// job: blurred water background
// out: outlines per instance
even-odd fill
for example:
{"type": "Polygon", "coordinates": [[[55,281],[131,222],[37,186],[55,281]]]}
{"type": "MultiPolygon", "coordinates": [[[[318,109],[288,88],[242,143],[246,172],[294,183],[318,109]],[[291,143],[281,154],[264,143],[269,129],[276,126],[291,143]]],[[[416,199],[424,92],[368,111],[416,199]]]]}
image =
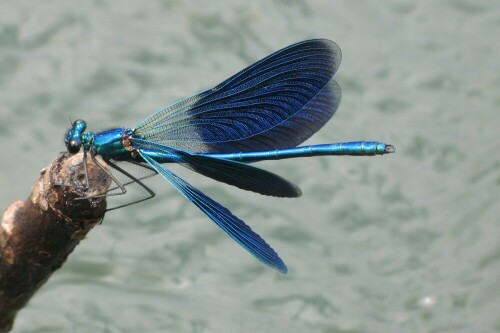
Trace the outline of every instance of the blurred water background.
{"type": "Polygon", "coordinates": [[[308,144],[359,140],[377,140],[396,145],[396,154],[373,158],[337,157],[265,162],[261,166],[294,181],[304,190],[301,199],[274,199],[239,190],[187,172],[179,174],[233,211],[272,244],[289,266],[289,275],[281,275],[256,261],[159,177],[153,183],[158,196],[153,200],[108,214],[103,224],[96,227],[19,315],[13,332],[274,332],[356,333],[361,332],[500,332],[500,135],[500,5],[499,1],[368,1],[178,1],[5,1],[0,2],[0,135],[1,145],[0,203],[3,208],[16,199],[25,199],[41,168],[49,164],[64,147],[62,140],[70,119],[84,118],[92,131],[117,126],[133,126],[159,108],[214,85],[267,54],[300,40],[318,37],[334,40],[343,50],[343,60],[336,77],[343,89],[343,100],[334,118],[308,144]]]}

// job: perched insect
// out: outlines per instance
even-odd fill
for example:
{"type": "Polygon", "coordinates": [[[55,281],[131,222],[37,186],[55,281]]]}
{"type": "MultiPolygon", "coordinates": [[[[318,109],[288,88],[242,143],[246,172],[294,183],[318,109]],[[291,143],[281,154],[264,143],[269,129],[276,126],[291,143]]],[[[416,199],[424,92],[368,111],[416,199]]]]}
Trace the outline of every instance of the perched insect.
{"type": "MultiPolygon", "coordinates": [[[[83,148],[86,167],[87,155],[110,176],[124,195],[126,184],[121,183],[94,158],[99,155],[114,169],[124,174],[145,189],[153,198],[154,192],[145,185],[139,177],[135,177],[117,165],[115,161],[127,161],[146,167],[154,173],[158,173],[201,210],[238,243],[260,260],[283,273],[287,273],[287,267],[274,250],[242,221],[225,208],[171,172],[164,164],[177,163],[212,179],[265,195],[281,197],[297,197],[302,194],[298,187],[277,175],[252,166],[246,163],[268,160],[325,155],[380,155],[394,152],[394,146],[378,142],[351,142],[297,147],[322,127],[333,116],[340,102],[341,92],[339,85],[332,78],[340,64],[341,51],[334,42],[322,38],[297,43],[274,53],[236,74],[215,87],[177,102],[155,113],[141,122],[134,128],[114,128],[99,133],[85,132],[86,124],[84,120],[76,120],[64,138],[69,153],[76,154],[83,148]]],[[[89,188],[87,173],[84,187],[89,188]]]]}

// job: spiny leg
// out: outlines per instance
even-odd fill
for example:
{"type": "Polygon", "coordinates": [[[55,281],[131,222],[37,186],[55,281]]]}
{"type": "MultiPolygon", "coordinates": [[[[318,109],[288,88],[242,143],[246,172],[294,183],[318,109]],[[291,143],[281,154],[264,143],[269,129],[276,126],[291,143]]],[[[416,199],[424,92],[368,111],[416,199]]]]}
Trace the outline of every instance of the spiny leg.
{"type": "MultiPolygon", "coordinates": [[[[149,196],[137,200],[132,202],[107,209],[106,211],[114,210],[120,208],[132,205],[144,201],[148,200],[152,198],[156,195],[154,191],[142,182],[141,179],[149,178],[157,174],[155,170],[150,167],[147,167],[139,163],[132,163],[144,167],[153,171],[156,173],[140,178],[138,178],[132,175],[128,172],[112,162],[108,161],[107,163],[113,168],[131,179],[131,181],[121,185],[125,186],[132,183],[136,183],[142,187],[142,188],[148,192],[149,196]]],[[[118,193],[117,196],[123,193],[118,193]]]]}
{"type": "MultiPolygon", "coordinates": [[[[141,178],[137,178],[122,168],[108,160],[107,164],[130,179],[132,180],[124,184],[123,184],[109,171],[96,159],[95,155],[91,150],[90,154],[92,161],[108,176],[116,183],[117,187],[110,190],[105,194],[93,196],[88,196],[84,197],[76,198],[76,200],[88,199],[101,197],[112,196],[124,195],[127,191],[125,186],[134,183],[136,183],[144,189],[149,194],[147,197],[125,204],[114,207],[106,210],[108,211],[124,207],[138,203],[152,198],[155,196],[155,192],[142,182],[141,179],[149,178],[157,174],[156,170],[150,166],[146,166],[137,162],[128,161],[131,163],[145,168],[155,173],[148,175],[141,178]],[[118,188],[122,191],[119,193],[108,193],[111,191],[118,188]]],[[[86,156],[84,153],[84,167],[86,174],[88,174],[86,164],[86,156]]],[[[88,175],[86,177],[86,182],[88,185],[88,175]]]]}
{"type": "MultiPolygon", "coordinates": [[[[120,195],[124,195],[127,191],[122,183],[95,158],[95,154],[91,151],[90,154],[92,161],[109,177],[113,180],[121,191],[120,193],[109,193],[109,191],[105,194],[94,196],[88,196],[84,197],[76,198],[76,200],[80,200],[94,198],[112,196],[120,195]]],[[[86,161],[85,158],[85,154],[84,157],[84,161],[86,161]]],[[[109,165],[109,160],[108,163],[109,165]]]]}
{"type": "MultiPolygon", "coordinates": [[[[121,184],[125,186],[132,184],[133,183],[138,183],[137,180],[143,180],[154,176],[158,174],[157,173],[156,170],[148,165],[146,165],[136,161],[123,161],[143,168],[153,172],[152,173],[144,176],[138,177],[132,176],[126,171],[119,167],[115,164],[108,160],[107,163],[115,169],[120,172],[121,172],[133,180],[121,184]]],[[[116,186],[108,190],[108,192],[114,191],[115,190],[120,187],[116,186]]]]}

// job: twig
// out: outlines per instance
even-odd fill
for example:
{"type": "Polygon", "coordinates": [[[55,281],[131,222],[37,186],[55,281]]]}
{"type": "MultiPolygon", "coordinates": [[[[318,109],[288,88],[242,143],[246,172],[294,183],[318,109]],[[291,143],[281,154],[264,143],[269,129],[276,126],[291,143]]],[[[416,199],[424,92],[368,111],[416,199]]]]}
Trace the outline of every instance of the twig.
{"type": "Polygon", "coordinates": [[[88,168],[90,188],[85,192],[81,188],[85,181],[82,154],[72,155],[61,153],[52,164],[43,170],[37,182],[33,187],[31,196],[25,201],[16,201],[7,208],[3,214],[0,227],[0,332],[10,332],[17,312],[24,307],[37,290],[45,283],[53,272],[62,266],[67,257],[91,229],[103,219],[106,208],[106,197],[78,200],[74,200],[79,197],[92,196],[105,193],[111,184],[109,177],[89,159],[88,168]],[[62,186],[56,184],[70,184],[74,186],[62,186]]]}

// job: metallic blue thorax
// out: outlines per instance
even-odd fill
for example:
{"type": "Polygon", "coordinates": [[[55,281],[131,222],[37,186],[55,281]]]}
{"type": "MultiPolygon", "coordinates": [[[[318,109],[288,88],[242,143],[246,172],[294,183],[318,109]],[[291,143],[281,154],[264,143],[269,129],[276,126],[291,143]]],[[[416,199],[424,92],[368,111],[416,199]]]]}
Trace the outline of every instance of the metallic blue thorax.
{"type": "Polygon", "coordinates": [[[126,137],[127,129],[125,128],[113,128],[95,134],[91,133],[93,137],[92,147],[95,153],[104,157],[113,158],[117,160],[121,160],[127,158],[129,159],[130,153],[124,146],[123,141],[124,137],[126,137]]]}

